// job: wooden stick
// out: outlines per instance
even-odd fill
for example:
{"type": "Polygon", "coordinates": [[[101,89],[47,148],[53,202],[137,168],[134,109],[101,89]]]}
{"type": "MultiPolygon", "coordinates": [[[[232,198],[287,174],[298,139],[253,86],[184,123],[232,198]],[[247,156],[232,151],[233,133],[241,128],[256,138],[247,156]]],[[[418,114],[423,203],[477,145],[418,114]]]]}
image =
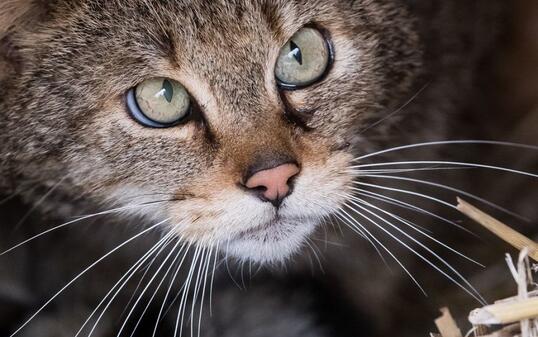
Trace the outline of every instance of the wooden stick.
{"type": "Polygon", "coordinates": [[[528,249],[529,255],[533,260],[538,261],[538,244],[530,239],[501,222],[478,209],[460,198],[458,198],[458,210],[483,226],[508,243],[519,250],[528,249]]]}
{"type": "Polygon", "coordinates": [[[512,303],[504,303],[496,304],[473,310],[469,317],[469,321],[474,325],[487,325],[508,324],[518,322],[523,320],[537,318],[538,316],[538,298],[528,298],[530,299],[519,300],[512,303]]]}
{"type": "Polygon", "coordinates": [[[484,336],[488,335],[489,329],[484,325],[476,325],[474,331],[474,336],[478,337],[480,336],[484,336]]]}
{"type": "Polygon", "coordinates": [[[448,308],[442,308],[441,310],[442,316],[435,320],[435,323],[442,337],[462,337],[462,334],[460,330],[457,326],[448,308]]]}

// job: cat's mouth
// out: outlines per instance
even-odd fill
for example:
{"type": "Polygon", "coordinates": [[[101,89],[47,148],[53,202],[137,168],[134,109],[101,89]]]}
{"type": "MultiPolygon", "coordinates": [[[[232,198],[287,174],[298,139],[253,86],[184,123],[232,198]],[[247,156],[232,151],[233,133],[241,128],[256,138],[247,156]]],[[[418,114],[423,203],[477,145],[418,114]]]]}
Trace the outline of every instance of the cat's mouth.
{"type": "Polygon", "coordinates": [[[240,257],[246,257],[257,262],[263,263],[281,261],[286,259],[295,253],[301,248],[304,241],[316,228],[319,221],[313,218],[293,219],[279,216],[275,216],[274,218],[267,222],[257,226],[238,233],[228,241],[227,248],[233,255],[240,257]]]}
{"type": "Polygon", "coordinates": [[[258,235],[261,233],[269,231],[277,231],[279,227],[284,225],[286,223],[286,219],[277,214],[273,219],[267,222],[252,228],[242,231],[236,235],[234,239],[247,239],[250,237],[258,235]]]}

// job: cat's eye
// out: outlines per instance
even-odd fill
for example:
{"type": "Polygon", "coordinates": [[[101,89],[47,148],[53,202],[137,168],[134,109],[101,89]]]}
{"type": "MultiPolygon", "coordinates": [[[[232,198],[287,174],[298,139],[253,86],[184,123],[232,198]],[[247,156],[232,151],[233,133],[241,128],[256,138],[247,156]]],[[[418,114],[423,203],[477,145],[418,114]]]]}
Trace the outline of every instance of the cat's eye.
{"type": "Polygon", "coordinates": [[[141,124],[148,127],[161,128],[170,127],[178,124],[187,119],[191,109],[191,101],[190,96],[185,88],[179,82],[166,78],[153,78],[146,80],[130,90],[127,95],[127,104],[129,112],[134,119],[141,124]]]}
{"type": "Polygon", "coordinates": [[[296,33],[292,37],[281,50],[275,68],[275,75],[279,86],[285,89],[296,89],[308,86],[320,80],[326,73],[332,60],[332,53],[330,43],[319,30],[310,27],[306,27],[301,29],[296,33]]]}

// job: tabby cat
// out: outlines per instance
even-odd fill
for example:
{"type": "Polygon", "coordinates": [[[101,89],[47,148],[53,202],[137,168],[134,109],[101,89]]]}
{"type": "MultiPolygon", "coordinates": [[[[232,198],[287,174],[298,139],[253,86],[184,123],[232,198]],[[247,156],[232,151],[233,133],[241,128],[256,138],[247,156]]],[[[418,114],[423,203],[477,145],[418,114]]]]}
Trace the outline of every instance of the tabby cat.
{"type": "MultiPolygon", "coordinates": [[[[465,114],[480,105],[484,87],[477,84],[477,71],[497,45],[505,1],[327,0],[3,0],[0,6],[0,143],[1,247],[6,249],[34,235],[40,236],[0,256],[0,331],[2,336],[89,336],[180,336],[343,336],[376,335],[395,325],[378,315],[387,304],[387,299],[402,284],[405,274],[390,277],[369,243],[397,265],[412,261],[406,254],[392,254],[392,243],[385,246],[361,224],[385,215],[374,208],[384,197],[359,190],[367,175],[394,173],[402,166],[367,166],[377,158],[364,156],[393,146],[457,138],[466,133],[465,114]],[[316,235],[338,236],[329,223],[352,226],[342,239],[349,247],[328,247],[325,275],[310,276],[309,262],[316,259],[316,235]],[[266,267],[249,282],[259,266],[266,267]]],[[[436,160],[437,146],[424,146],[412,153],[421,159],[436,160]]],[[[393,151],[392,160],[408,160],[408,152],[393,151]]],[[[480,301],[475,289],[460,280],[463,289],[480,301]]],[[[420,168],[427,170],[440,165],[424,163],[420,168]]]]}

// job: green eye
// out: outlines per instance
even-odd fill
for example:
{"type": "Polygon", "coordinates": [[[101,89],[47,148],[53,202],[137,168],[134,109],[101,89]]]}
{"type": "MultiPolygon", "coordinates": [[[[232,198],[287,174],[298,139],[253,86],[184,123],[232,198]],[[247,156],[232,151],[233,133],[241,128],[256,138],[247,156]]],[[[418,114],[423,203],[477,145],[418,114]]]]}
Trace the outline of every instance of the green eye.
{"type": "Polygon", "coordinates": [[[304,87],[313,84],[322,78],[327,71],[331,62],[331,51],[329,42],[324,37],[319,30],[307,27],[299,30],[286,44],[281,50],[275,68],[275,75],[280,86],[286,89],[294,89],[304,87]]]}
{"type": "Polygon", "coordinates": [[[161,128],[173,126],[184,120],[190,114],[191,101],[190,96],[186,90],[179,82],[166,78],[152,78],[141,83],[127,93],[127,103],[129,111],[133,118],[144,126],[161,128]]]}

